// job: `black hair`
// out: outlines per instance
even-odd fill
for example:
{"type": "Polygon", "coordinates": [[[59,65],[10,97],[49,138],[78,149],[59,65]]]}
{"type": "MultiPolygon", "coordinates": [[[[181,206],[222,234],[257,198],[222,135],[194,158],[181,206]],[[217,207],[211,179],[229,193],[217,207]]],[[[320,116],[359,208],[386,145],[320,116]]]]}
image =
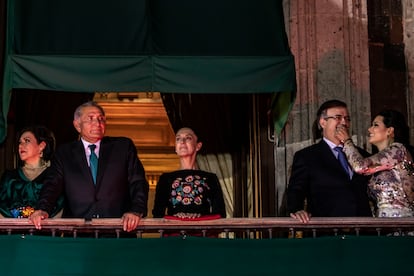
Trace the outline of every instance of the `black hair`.
{"type": "Polygon", "coordinates": [[[203,138],[201,137],[203,137],[200,133],[200,129],[196,129],[198,128],[193,126],[188,125],[184,125],[186,126],[179,127],[175,132],[176,135],[178,131],[184,128],[191,129],[193,131],[197,138],[197,142],[203,142],[203,138]]]}
{"type": "MultiPolygon", "coordinates": [[[[37,141],[37,144],[40,144],[41,142],[45,142],[45,147],[43,151],[43,160],[48,161],[50,161],[55,151],[56,143],[55,137],[53,132],[44,126],[38,125],[32,125],[34,126],[29,126],[25,127],[19,131],[16,137],[18,139],[17,140],[16,144],[18,148],[19,142],[19,141],[23,133],[27,132],[31,132],[34,136],[37,141]]],[[[19,165],[23,165],[20,159],[19,160],[19,165]]]]}
{"type": "Polygon", "coordinates": [[[315,120],[312,126],[312,131],[314,139],[314,141],[320,138],[322,138],[322,129],[319,124],[320,117],[322,116],[326,116],[326,111],[331,108],[340,107],[347,108],[347,104],[344,102],[339,100],[333,99],[334,100],[329,100],[324,102],[319,108],[316,115],[317,115],[315,120]]]}
{"type": "Polygon", "coordinates": [[[385,109],[381,111],[374,117],[378,116],[382,116],[383,118],[383,122],[384,124],[387,128],[392,127],[394,128],[394,141],[397,142],[407,145],[409,144],[409,128],[406,122],[405,116],[400,112],[396,110],[390,109],[385,109]]]}

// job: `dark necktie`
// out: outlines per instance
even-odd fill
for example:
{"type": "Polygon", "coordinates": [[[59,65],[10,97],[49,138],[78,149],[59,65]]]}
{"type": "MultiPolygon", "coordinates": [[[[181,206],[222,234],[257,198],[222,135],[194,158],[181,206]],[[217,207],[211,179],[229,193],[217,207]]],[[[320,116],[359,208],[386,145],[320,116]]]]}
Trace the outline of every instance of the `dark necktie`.
{"type": "Polygon", "coordinates": [[[346,172],[349,177],[349,168],[347,160],[344,152],[342,147],[335,147],[334,150],[338,152],[338,159],[341,165],[346,172]]]}
{"type": "Polygon", "coordinates": [[[92,144],[88,146],[90,150],[90,157],[89,159],[90,163],[90,167],[93,178],[94,183],[96,184],[97,169],[98,163],[98,159],[96,153],[95,155],[95,151],[96,145],[92,144]]]}

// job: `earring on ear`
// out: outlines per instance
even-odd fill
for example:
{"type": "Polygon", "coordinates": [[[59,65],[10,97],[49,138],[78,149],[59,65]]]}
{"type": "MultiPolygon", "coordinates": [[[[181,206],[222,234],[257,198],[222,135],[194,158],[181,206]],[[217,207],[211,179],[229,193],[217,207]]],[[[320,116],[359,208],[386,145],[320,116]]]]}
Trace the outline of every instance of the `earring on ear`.
{"type": "Polygon", "coordinates": [[[392,144],[394,142],[394,138],[392,137],[391,133],[387,133],[388,146],[392,144]]]}

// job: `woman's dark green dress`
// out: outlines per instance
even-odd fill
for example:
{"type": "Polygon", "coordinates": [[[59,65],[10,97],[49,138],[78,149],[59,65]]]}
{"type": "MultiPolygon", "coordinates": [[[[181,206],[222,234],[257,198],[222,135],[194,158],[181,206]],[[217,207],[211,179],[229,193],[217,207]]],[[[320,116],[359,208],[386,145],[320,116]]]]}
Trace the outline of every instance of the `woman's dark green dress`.
{"type": "MultiPolygon", "coordinates": [[[[28,179],[23,172],[22,168],[18,168],[13,170],[6,170],[3,174],[0,183],[0,214],[5,217],[10,218],[27,218],[37,207],[38,198],[45,179],[50,172],[50,168],[46,168],[39,176],[32,180],[28,179]]],[[[57,205],[53,211],[51,217],[55,216],[63,207],[63,197],[58,200],[57,205]]]]}

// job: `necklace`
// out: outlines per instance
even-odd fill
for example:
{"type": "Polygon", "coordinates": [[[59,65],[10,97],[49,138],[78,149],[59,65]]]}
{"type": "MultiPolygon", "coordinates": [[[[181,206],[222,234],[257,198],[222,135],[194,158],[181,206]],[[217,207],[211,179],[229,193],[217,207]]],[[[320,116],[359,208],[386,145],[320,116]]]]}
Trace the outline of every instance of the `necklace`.
{"type": "Polygon", "coordinates": [[[22,168],[23,172],[28,179],[31,180],[32,180],[39,176],[46,168],[50,166],[50,162],[46,162],[42,160],[38,166],[32,166],[28,164],[25,164],[22,168]]]}

